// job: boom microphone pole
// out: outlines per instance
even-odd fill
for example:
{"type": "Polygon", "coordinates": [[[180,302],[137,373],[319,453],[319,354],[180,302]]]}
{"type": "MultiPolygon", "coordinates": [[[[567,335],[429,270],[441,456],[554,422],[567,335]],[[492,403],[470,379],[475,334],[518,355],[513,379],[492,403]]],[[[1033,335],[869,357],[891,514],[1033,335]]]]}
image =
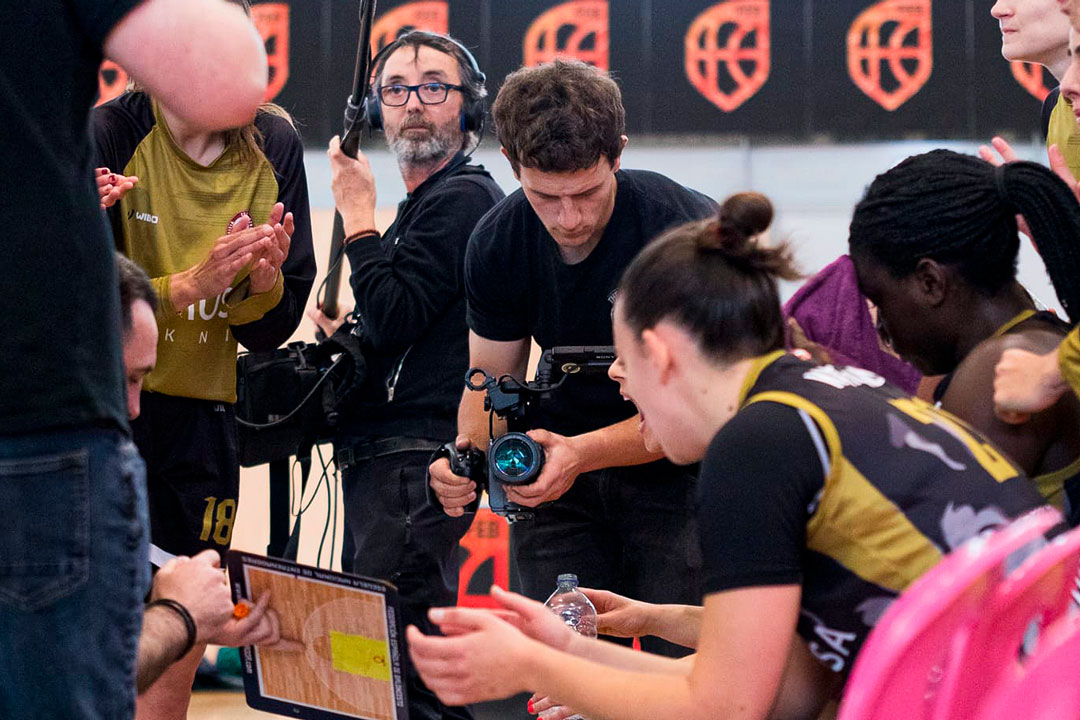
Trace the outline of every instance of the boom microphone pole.
{"type": "MultiPolygon", "coordinates": [[[[348,157],[357,158],[363,122],[358,122],[368,88],[371,62],[370,43],[376,0],[360,0],[359,16],[360,30],[352,92],[347,102],[341,149],[348,157]]],[[[267,547],[267,556],[296,560],[297,556],[302,516],[298,514],[290,533],[289,524],[289,490],[292,479],[289,458],[271,460],[269,468],[270,500],[270,541],[267,547]]],[[[332,319],[339,315],[338,300],[341,270],[344,258],[344,229],[341,214],[335,209],[329,264],[326,277],[323,282],[324,293],[322,304],[322,312],[332,319]]],[[[301,497],[303,497],[311,467],[311,450],[309,446],[306,458],[299,450],[297,460],[301,468],[301,497]]],[[[317,330],[317,338],[322,339],[322,330],[317,330]]]]}
{"type": "MultiPolygon", "coordinates": [[[[367,95],[371,68],[370,39],[377,0],[360,0],[360,29],[352,93],[347,102],[344,131],[341,142],[341,152],[352,158],[357,158],[363,123],[358,121],[367,95]]],[[[322,303],[322,311],[327,317],[336,318],[339,312],[338,299],[344,251],[345,234],[341,214],[335,209],[328,271],[324,283],[325,291],[322,303]]]]}

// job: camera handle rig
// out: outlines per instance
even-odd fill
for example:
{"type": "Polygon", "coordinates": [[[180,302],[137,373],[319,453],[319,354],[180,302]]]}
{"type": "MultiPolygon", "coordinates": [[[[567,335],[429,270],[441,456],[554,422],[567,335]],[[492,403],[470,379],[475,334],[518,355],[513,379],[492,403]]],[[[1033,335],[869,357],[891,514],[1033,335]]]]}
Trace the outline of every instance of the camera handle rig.
{"type": "MultiPolygon", "coordinates": [[[[507,518],[509,522],[534,519],[533,509],[507,501],[505,485],[526,485],[536,480],[545,462],[543,448],[524,433],[531,428],[531,417],[536,403],[543,397],[558,389],[571,375],[605,373],[616,357],[612,346],[558,346],[544,351],[539,361],[534,381],[522,383],[508,374],[496,379],[481,368],[470,368],[464,381],[470,390],[486,392],[484,407],[489,414],[489,449],[486,454],[478,450],[458,451],[452,441],[436,452],[434,459],[447,456],[454,474],[472,478],[477,485],[477,499],[464,509],[468,513],[475,512],[479,505],[479,490],[485,487],[489,496],[489,505],[492,511],[507,518]],[[496,416],[506,421],[508,433],[495,438],[493,421],[496,416]]],[[[428,485],[429,499],[439,502],[428,485]]]]}

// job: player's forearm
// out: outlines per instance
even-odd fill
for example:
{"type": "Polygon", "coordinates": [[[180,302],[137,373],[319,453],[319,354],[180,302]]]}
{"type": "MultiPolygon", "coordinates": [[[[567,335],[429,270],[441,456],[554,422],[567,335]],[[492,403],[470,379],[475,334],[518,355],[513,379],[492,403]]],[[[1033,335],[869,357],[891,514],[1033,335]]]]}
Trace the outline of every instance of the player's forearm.
{"type": "Polygon", "coordinates": [[[696,648],[699,640],[703,608],[699,606],[679,605],[671,604],[667,605],[650,605],[644,634],[655,636],[684,647],[696,648]]]}
{"type": "Polygon", "coordinates": [[[597,639],[575,636],[566,651],[578,657],[610,667],[641,672],[646,672],[670,675],[689,675],[692,664],[685,659],[679,660],[634,650],[625,646],[597,639]]]}
{"type": "MultiPolygon", "coordinates": [[[[484,403],[485,393],[473,391],[466,387],[463,393],[458,412],[458,434],[467,436],[477,448],[486,451],[489,443],[489,413],[484,410],[484,403]]],[[[503,422],[495,417],[495,435],[503,434],[503,422]]]]}
{"type": "Polygon", "coordinates": [[[143,620],[143,626],[138,645],[136,674],[137,692],[141,693],[152,684],[177,660],[186,643],[187,637],[187,628],[177,614],[170,610],[152,606],[146,608],[143,620]]]}
{"type": "MultiPolygon", "coordinates": [[[[678,673],[662,671],[652,667],[645,669],[630,669],[573,656],[542,646],[533,653],[534,661],[528,674],[528,684],[541,695],[558,699],[561,704],[573,708],[584,716],[598,720],[605,718],[624,720],[652,720],[672,718],[691,720],[724,717],[704,698],[696,702],[689,675],[680,668],[678,673]]],[[[650,657],[645,653],[639,653],[619,647],[625,653],[650,657]]],[[[672,660],[666,660],[675,666],[684,665],[672,660]]],[[[600,646],[608,643],[596,642],[600,646]]]]}
{"type": "Polygon", "coordinates": [[[179,313],[189,306],[204,298],[193,278],[192,268],[168,276],[167,285],[169,302],[174,310],[179,313]]]}
{"type": "Polygon", "coordinates": [[[573,439],[583,466],[579,472],[588,472],[604,468],[637,465],[654,461],[663,458],[663,453],[648,451],[638,429],[639,415],[623,421],[591,432],[577,436],[573,439]]]}

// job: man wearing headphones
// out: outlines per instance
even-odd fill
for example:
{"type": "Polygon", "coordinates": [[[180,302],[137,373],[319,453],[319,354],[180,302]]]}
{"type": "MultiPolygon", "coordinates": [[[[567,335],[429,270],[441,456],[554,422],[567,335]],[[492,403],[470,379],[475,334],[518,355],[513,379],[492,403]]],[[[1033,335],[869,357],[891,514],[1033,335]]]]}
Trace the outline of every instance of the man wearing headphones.
{"type": "MultiPolygon", "coordinates": [[[[455,604],[457,593],[457,549],[471,518],[451,518],[427,503],[425,474],[429,456],[446,438],[455,436],[456,412],[468,360],[463,269],[466,244],[477,221],[504,196],[499,187],[483,167],[469,163],[469,155],[479,142],[483,124],[485,77],[466,48],[449,37],[415,30],[397,38],[374,58],[373,90],[364,107],[371,129],[382,130],[396,159],[408,193],[385,235],[375,227],[376,189],[368,161],[362,154],[355,161],[341,152],[339,137],[329,143],[333,195],[344,224],[356,317],[368,364],[368,396],[345,410],[335,446],[343,483],[346,532],[342,566],[348,572],[389,579],[399,587],[405,623],[431,629],[427,608],[455,604]]],[[[412,718],[470,718],[466,708],[444,708],[409,668],[409,710],[412,718]]],[[[335,324],[317,310],[312,318],[329,335],[335,324]]]]}

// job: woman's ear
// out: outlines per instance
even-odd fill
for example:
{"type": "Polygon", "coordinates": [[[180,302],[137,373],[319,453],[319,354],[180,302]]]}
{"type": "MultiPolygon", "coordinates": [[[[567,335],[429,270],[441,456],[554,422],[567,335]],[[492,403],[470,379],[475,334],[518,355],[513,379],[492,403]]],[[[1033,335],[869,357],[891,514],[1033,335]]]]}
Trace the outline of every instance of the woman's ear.
{"type": "Polygon", "coordinates": [[[915,300],[921,305],[934,308],[938,307],[945,301],[950,287],[951,275],[947,269],[932,259],[922,258],[918,262],[914,272],[910,277],[911,287],[916,295],[915,300]]]}
{"type": "Polygon", "coordinates": [[[663,384],[667,382],[675,365],[674,349],[668,333],[656,328],[649,328],[641,332],[641,343],[646,361],[653,369],[659,382],[663,384]]]}

